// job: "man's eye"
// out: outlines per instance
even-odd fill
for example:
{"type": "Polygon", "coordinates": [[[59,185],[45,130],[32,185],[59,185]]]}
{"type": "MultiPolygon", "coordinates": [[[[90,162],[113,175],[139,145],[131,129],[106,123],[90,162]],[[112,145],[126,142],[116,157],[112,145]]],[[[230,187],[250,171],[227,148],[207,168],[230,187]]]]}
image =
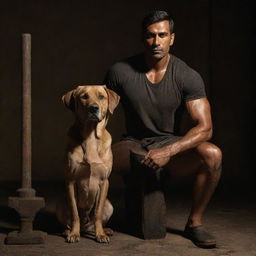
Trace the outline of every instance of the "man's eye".
{"type": "Polygon", "coordinates": [[[160,32],[159,37],[163,38],[167,36],[169,34],[165,33],[161,33],[160,32]]]}
{"type": "Polygon", "coordinates": [[[88,99],[89,98],[88,94],[85,94],[80,97],[83,99],[88,99]]]}
{"type": "Polygon", "coordinates": [[[104,95],[99,95],[98,98],[100,99],[104,99],[105,98],[104,95]]]}

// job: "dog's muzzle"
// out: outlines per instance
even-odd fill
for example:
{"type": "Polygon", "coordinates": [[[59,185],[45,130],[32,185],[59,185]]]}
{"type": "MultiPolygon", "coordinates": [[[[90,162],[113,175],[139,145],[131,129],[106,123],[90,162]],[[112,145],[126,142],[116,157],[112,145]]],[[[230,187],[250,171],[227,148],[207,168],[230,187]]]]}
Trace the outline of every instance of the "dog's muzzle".
{"type": "Polygon", "coordinates": [[[97,104],[93,104],[89,106],[88,107],[88,115],[89,119],[94,120],[100,121],[99,120],[99,111],[100,113],[99,109],[100,110],[98,105],[97,104]]]}
{"type": "Polygon", "coordinates": [[[94,105],[90,105],[88,108],[88,112],[92,114],[97,114],[99,110],[99,106],[96,104],[92,104],[94,105]]]}

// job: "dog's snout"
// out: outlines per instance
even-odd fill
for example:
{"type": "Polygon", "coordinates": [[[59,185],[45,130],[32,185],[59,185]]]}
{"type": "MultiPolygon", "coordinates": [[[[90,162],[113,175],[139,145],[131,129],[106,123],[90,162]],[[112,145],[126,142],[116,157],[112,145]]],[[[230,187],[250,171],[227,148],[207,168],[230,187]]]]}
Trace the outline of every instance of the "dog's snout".
{"type": "Polygon", "coordinates": [[[96,104],[92,104],[94,105],[90,105],[88,108],[88,111],[93,114],[97,113],[99,110],[99,106],[96,104]]]}

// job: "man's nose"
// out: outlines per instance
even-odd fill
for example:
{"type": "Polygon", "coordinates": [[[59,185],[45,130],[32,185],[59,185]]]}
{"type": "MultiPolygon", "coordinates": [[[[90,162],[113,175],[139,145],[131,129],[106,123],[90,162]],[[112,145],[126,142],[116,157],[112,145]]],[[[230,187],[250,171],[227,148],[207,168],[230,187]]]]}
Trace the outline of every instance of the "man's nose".
{"type": "Polygon", "coordinates": [[[159,46],[159,38],[157,34],[154,38],[153,44],[157,46],[158,44],[159,46]]]}

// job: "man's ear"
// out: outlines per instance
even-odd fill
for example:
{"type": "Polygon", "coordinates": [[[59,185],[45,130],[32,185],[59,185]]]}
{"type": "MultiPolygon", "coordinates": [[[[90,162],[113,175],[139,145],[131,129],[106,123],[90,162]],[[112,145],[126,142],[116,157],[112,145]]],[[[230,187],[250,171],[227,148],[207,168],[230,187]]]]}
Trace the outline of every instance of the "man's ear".
{"type": "Polygon", "coordinates": [[[112,90],[107,88],[106,86],[105,89],[108,95],[108,109],[111,114],[113,114],[114,109],[116,108],[119,102],[120,98],[120,96],[112,90]]]}
{"type": "Polygon", "coordinates": [[[74,112],[75,110],[75,105],[74,90],[67,92],[66,94],[62,96],[62,100],[65,106],[69,109],[74,112]]]}
{"type": "Polygon", "coordinates": [[[176,33],[171,33],[170,38],[171,36],[170,45],[171,46],[174,44],[175,34],[176,33]]]}

